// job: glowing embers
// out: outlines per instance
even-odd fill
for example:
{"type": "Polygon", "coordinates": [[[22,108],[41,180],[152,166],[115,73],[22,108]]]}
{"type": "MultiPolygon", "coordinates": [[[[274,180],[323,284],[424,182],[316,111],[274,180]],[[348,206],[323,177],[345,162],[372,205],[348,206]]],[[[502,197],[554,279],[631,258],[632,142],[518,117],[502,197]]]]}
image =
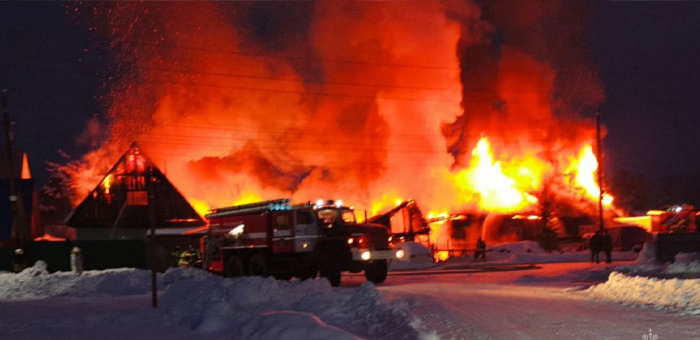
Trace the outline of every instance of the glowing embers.
{"type": "MultiPolygon", "coordinates": [[[[597,159],[592,150],[592,146],[588,145],[583,148],[580,153],[578,159],[574,159],[567,170],[567,173],[574,173],[574,186],[582,189],[587,197],[594,201],[599,200],[600,190],[596,180],[596,172],[599,166],[597,159]]],[[[613,201],[613,197],[611,195],[603,193],[603,204],[606,206],[610,206],[613,201]]]]}
{"type": "Polygon", "coordinates": [[[479,205],[481,209],[492,211],[504,212],[521,210],[537,202],[537,198],[519,189],[516,180],[506,175],[502,170],[500,161],[495,161],[489,142],[484,136],[478,142],[472,153],[471,165],[469,169],[461,171],[457,176],[457,184],[460,188],[477,193],[479,197],[479,205]]]}

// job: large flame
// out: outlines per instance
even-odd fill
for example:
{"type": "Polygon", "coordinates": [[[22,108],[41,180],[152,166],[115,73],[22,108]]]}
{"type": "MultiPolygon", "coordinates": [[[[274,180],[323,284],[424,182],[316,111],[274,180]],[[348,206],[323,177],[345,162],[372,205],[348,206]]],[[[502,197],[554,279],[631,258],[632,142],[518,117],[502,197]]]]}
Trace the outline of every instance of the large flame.
{"type": "MultiPolygon", "coordinates": [[[[458,186],[466,190],[473,189],[479,194],[478,198],[480,207],[484,210],[491,211],[516,211],[524,209],[531,204],[536,203],[537,199],[533,196],[518,189],[518,184],[515,179],[511,178],[504,174],[500,161],[495,161],[491,148],[487,139],[483,137],[478,142],[472,153],[472,165],[470,169],[464,170],[457,175],[458,186]]],[[[529,173],[533,173],[531,169],[527,169],[529,173]]]]}
{"type": "MultiPolygon", "coordinates": [[[[598,200],[600,195],[600,188],[595,177],[599,166],[598,161],[592,150],[592,146],[585,146],[581,151],[578,159],[573,160],[568,171],[575,173],[575,185],[583,189],[587,197],[593,200],[598,200]]],[[[603,193],[602,202],[604,205],[608,206],[612,205],[613,198],[610,194],[603,193]]]]}
{"type": "Polygon", "coordinates": [[[277,4],[253,3],[84,3],[93,16],[90,29],[110,37],[120,76],[111,86],[108,106],[110,125],[101,147],[65,168],[72,176],[77,200],[91,190],[131,141],[136,140],[202,215],[210,208],[290,196],[295,201],[339,198],[372,215],[395,206],[397,201],[414,197],[426,209],[442,212],[463,209],[515,211],[536,207],[538,194],[549,181],[562,197],[579,195],[563,182],[568,174],[576,173],[577,185],[585,187],[590,202],[596,194],[591,183],[578,180],[590,174],[588,158],[572,165],[581,147],[591,144],[591,123],[577,118],[557,118],[553,111],[569,110],[568,101],[552,99],[557,77],[552,65],[537,61],[518,46],[504,46],[490,69],[497,70],[491,77],[469,82],[461,71],[471,67],[458,58],[468,48],[488,43],[487,35],[493,30],[476,6],[452,2],[321,2],[277,4]],[[488,91],[472,90],[475,83],[489,87],[488,91]]]}

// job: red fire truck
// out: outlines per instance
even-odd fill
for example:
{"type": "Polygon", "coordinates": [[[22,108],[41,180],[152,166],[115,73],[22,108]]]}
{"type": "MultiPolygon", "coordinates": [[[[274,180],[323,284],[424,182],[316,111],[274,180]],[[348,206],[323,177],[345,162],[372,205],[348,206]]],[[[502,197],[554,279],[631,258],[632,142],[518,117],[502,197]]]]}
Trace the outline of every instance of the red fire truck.
{"type": "Polygon", "coordinates": [[[387,261],[397,255],[389,246],[388,231],[383,225],[357,224],[353,208],[342,206],[342,202],[322,201],[312,204],[291,205],[288,198],[215,209],[206,216],[210,223],[209,231],[202,241],[205,269],[231,277],[248,275],[263,276],[273,276],[279,279],[288,279],[295,277],[302,279],[312,278],[319,274],[329,280],[333,286],[339,285],[342,271],[359,272],[364,271],[367,279],[375,283],[382,283],[386,278],[388,269],[387,261]]]}

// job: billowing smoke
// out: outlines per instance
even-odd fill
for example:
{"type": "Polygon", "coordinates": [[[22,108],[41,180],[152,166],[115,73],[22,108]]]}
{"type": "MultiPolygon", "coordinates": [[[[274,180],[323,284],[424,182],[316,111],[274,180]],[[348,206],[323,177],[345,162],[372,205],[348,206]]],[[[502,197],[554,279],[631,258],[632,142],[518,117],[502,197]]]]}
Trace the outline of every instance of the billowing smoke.
{"type": "Polygon", "coordinates": [[[477,192],[455,183],[470,165],[471,151],[481,137],[487,136],[498,159],[502,159],[504,171],[516,164],[535,164],[538,173],[523,190],[541,185],[542,176],[561,176],[583,145],[591,143],[592,121],[576,118],[590,114],[602,99],[602,91],[588,63],[584,30],[586,22],[585,5],[564,3],[553,6],[523,1],[479,5],[466,1],[334,2],[126,2],[84,3],[76,9],[89,14],[90,28],[110,39],[115,64],[115,77],[109,82],[110,95],[106,101],[110,125],[104,144],[72,167],[75,186],[84,193],[94,187],[111,164],[135,139],[189,200],[201,209],[239,202],[292,196],[295,201],[338,198],[374,213],[400,199],[414,198],[430,209],[460,209],[479,206],[477,192]]]}
{"type": "Polygon", "coordinates": [[[240,3],[102,3],[91,9],[96,30],[109,36],[112,42],[119,78],[114,82],[108,103],[111,125],[107,143],[94,154],[112,153],[114,157],[86,157],[85,168],[104,168],[110,165],[90,162],[96,158],[108,163],[133,140],[137,140],[188,198],[212,206],[228,205],[244,197],[271,198],[294,195],[297,200],[341,197],[367,209],[375,198],[384,196],[393,204],[395,198],[418,197],[427,189],[444,182],[450,162],[439,127],[459,114],[460,87],[456,45],[459,25],[445,17],[443,5],[437,2],[340,3],[328,2],[271,4],[262,2],[240,3]]]}

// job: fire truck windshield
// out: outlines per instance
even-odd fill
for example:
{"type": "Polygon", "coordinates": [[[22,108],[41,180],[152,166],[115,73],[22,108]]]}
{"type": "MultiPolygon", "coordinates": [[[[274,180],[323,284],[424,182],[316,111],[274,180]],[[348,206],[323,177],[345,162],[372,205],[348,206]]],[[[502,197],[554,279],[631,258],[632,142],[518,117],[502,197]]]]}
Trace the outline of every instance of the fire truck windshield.
{"type": "Polygon", "coordinates": [[[343,223],[348,224],[352,224],[356,223],[354,212],[353,210],[346,208],[327,208],[325,209],[318,210],[318,214],[319,220],[325,224],[332,224],[337,221],[341,218],[343,223]]]}

